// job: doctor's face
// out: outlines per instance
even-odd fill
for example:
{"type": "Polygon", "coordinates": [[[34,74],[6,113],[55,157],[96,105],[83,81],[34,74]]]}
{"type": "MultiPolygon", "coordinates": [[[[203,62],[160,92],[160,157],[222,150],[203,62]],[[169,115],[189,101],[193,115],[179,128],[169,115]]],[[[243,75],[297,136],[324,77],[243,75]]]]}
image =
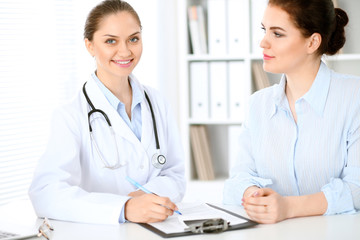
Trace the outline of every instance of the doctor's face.
{"type": "Polygon", "coordinates": [[[103,18],[99,25],[98,29],[94,34],[92,42],[85,38],[86,46],[91,55],[95,57],[97,66],[97,74],[100,80],[109,79],[127,78],[136,66],[141,58],[142,51],[141,28],[137,20],[129,13],[124,11],[109,15],[103,18]]]}
{"type": "Polygon", "coordinates": [[[304,37],[299,29],[295,25],[287,12],[276,6],[268,5],[264,15],[262,23],[265,34],[259,46],[263,49],[264,70],[268,72],[277,73],[285,73],[287,74],[297,70],[305,61],[309,57],[307,47],[310,39],[304,37]]]}

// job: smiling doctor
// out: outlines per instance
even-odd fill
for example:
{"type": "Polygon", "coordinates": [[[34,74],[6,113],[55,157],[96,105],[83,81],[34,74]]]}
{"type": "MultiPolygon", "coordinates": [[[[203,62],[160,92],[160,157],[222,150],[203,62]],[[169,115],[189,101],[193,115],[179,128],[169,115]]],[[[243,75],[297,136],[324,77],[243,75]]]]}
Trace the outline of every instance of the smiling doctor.
{"type": "Polygon", "coordinates": [[[97,68],[74,99],[54,113],[51,132],[47,148],[38,165],[29,192],[30,199],[38,216],[67,221],[107,224],[122,223],[126,221],[139,222],[155,222],[164,220],[178,209],[174,202],[181,201],[185,191],[184,164],[184,156],[176,125],[166,101],[154,89],[141,85],[132,72],[140,60],[142,48],[141,22],[136,12],[128,3],[118,0],[106,0],[97,5],[89,14],[85,24],[84,37],[87,50],[95,58],[97,68]],[[127,181],[126,177],[132,178],[154,194],[147,194],[137,189],[127,181]]]}

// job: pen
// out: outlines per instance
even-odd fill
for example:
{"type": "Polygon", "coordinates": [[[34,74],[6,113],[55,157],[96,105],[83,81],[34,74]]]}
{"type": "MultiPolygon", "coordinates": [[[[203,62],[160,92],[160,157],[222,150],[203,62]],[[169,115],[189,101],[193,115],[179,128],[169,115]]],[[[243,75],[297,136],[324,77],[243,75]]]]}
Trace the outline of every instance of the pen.
{"type": "MultiPolygon", "coordinates": [[[[137,182],[129,177],[127,176],[126,175],[126,180],[127,180],[132,184],[144,192],[149,194],[153,194],[152,192],[145,188],[137,182]]],[[[182,215],[182,213],[176,210],[173,211],[180,215],[182,215]]]]}

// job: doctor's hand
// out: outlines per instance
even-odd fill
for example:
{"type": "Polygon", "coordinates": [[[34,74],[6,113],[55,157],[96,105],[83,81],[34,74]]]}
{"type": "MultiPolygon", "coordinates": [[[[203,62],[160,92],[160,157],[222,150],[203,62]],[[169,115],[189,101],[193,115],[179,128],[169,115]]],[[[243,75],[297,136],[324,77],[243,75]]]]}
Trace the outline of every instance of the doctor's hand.
{"type": "Polygon", "coordinates": [[[244,208],[251,219],[259,223],[275,223],[290,218],[290,204],[288,198],[282,196],[273,190],[269,188],[257,188],[255,192],[249,189],[248,188],[244,194],[243,203],[244,208]],[[249,190],[249,194],[251,191],[251,194],[246,195],[247,190],[249,190]]]}
{"type": "Polygon", "coordinates": [[[162,197],[152,194],[142,194],[142,195],[132,198],[127,201],[125,205],[125,219],[132,222],[140,222],[142,223],[157,222],[165,220],[167,217],[173,215],[174,210],[178,210],[177,206],[166,197],[162,197]]]}
{"type": "Polygon", "coordinates": [[[127,195],[129,196],[135,198],[133,197],[138,197],[144,194],[147,194],[141,190],[138,190],[136,191],[131,192],[127,195]]]}

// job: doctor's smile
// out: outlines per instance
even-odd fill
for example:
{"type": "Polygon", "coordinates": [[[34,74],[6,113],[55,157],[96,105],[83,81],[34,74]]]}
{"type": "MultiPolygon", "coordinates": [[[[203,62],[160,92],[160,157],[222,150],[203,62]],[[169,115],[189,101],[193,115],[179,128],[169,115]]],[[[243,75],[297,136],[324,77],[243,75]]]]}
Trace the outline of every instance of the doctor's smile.
{"type": "Polygon", "coordinates": [[[129,67],[130,66],[131,66],[133,59],[129,60],[112,60],[112,62],[113,62],[119,66],[125,68],[129,67]]]}

